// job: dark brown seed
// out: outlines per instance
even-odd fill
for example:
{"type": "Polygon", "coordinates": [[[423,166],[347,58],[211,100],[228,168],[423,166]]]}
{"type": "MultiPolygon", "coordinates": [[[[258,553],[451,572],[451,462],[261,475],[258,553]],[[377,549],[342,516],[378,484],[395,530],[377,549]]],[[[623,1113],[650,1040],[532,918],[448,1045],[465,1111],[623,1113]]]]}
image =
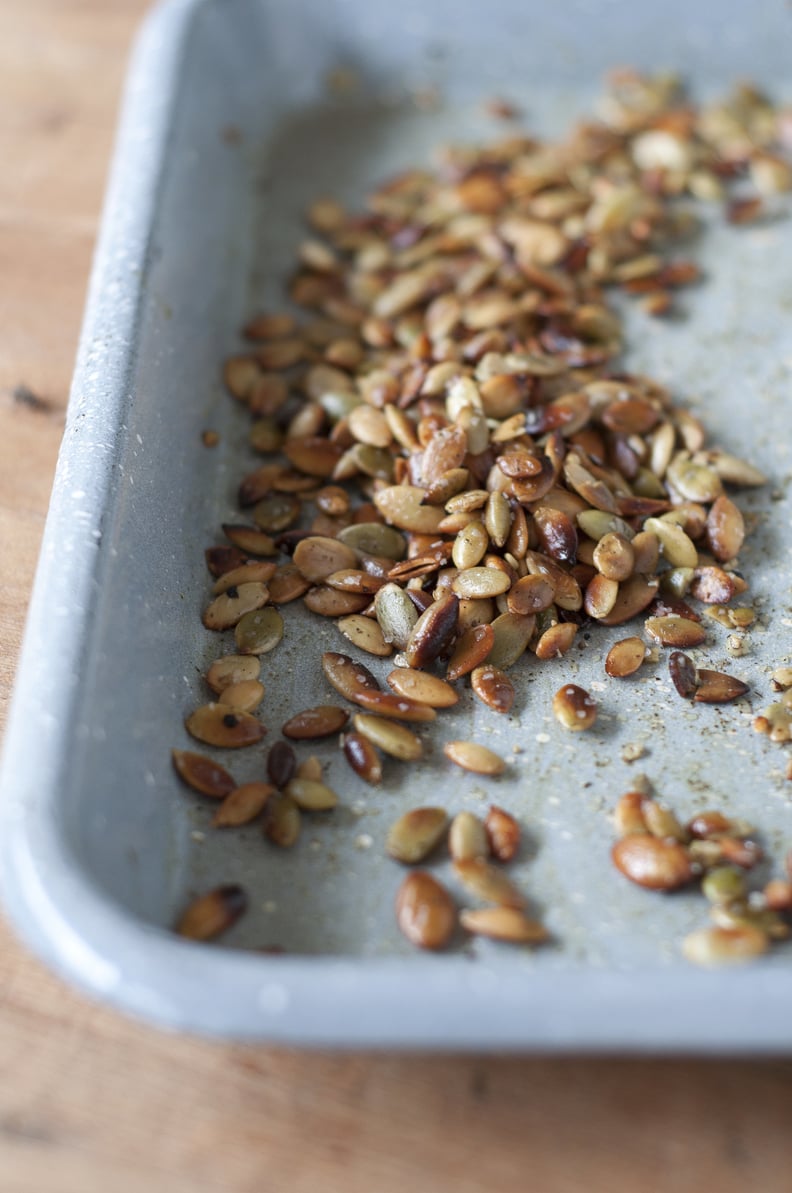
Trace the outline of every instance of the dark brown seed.
{"type": "Polygon", "coordinates": [[[337,706],[322,705],[301,711],[285,723],[281,730],[284,736],[293,740],[317,739],[329,736],[342,730],[349,718],[349,712],[337,706]]]}
{"type": "Polygon", "coordinates": [[[360,613],[370,604],[371,597],[364,595],[341,591],[326,585],[320,585],[312,588],[304,595],[304,603],[307,608],[320,616],[331,617],[340,617],[360,613]]]}
{"type": "Polygon", "coordinates": [[[497,668],[485,664],[474,669],[471,676],[471,683],[473,690],[480,700],[495,712],[505,714],[510,711],[514,703],[516,693],[513,683],[505,672],[497,668]]]}
{"type": "Polygon", "coordinates": [[[396,915],[399,928],[411,943],[426,949],[441,949],[447,944],[453,934],[456,921],[456,909],[452,898],[448,891],[428,873],[421,871],[412,871],[404,880],[399,888],[396,899],[396,915]]]}
{"type": "Polygon", "coordinates": [[[556,589],[548,577],[539,575],[528,575],[521,578],[512,586],[507,595],[507,605],[510,612],[522,615],[529,615],[540,612],[548,608],[553,602],[556,589]]]}
{"type": "Polygon", "coordinates": [[[380,756],[375,746],[366,738],[355,731],[344,735],[343,740],[343,752],[349,764],[354,771],[369,784],[376,785],[380,783],[382,778],[382,765],[380,756]]]}
{"type": "Polygon", "coordinates": [[[301,816],[299,808],[294,800],[289,796],[281,792],[277,792],[267,801],[264,831],[267,838],[280,848],[291,848],[297,841],[300,833],[301,823],[301,816]]]}
{"type": "Polygon", "coordinates": [[[612,677],[624,678],[634,674],[641,666],[645,659],[646,649],[643,640],[637,637],[630,637],[619,641],[613,645],[606,656],[605,665],[606,673],[612,677]]]}
{"type": "Polygon", "coordinates": [[[686,699],[693,699],[697,686],[697,675],[695,666],[688,656],[681,651],[672,651],[669,660],[669,672],[673,683],[679,695],[686,699]]]}
{"type": "Polygon", "coordinates": [[[433,721],[437,716],[435,709],[424,703],[419,702],[392,692],[377,691],[361,688],[358,692],[347,698],[368,711],[391,719],[422,723],[433,721]]]}
{"type": "Polygon", "coordinates": [[[248,896],[241,886],[234,884],[227,884],[218,887],[195,900],[180,917],[175,930],[180,935],[193,940],[202,941],[213,939],[231,927],[248,908],[248,896]]]}
{"type": "Polygon", "coordinates": [[[340,652],[325,652],[322,656],[322,668],[329,683],[345,698],[353,700],[361,690],[376,692],[380,691],[378,682],[370,670],[361,663],[340,652]]]}
{"type": "Polygon", "coordinates": [[[270,602],[276,605],[288,603],[306,594],[311,586],[309,581],[303,576],[294,564],[290,563],[280,567],[268,582],[270,602]]]}
{"type": "Polygon", "coordinates": [[[453,682],[470,672],[486,660],[494,644],[495,636],[491,624],[482,624],[471,627],[457,641],[448,664],[447,675],[448,682],[453,682]]]}
{"type": "Polygon", "coordinates": [[[519,825],[515,818],[501,808],[491,804],[485,820],[485,826],[492,854],[500,861],[505,862],[511,861],[518,851],[521,833],[519,825]]]}
{"type": "Polygon", "coordinates": [[[652,890],[671,890],[690,883],[696,875],[686,849],[679,842],[659,838],[643,833],[633,833],[622,838],[612,847],[612,859],[617,869],[626,877],[638,885],[652,890]]]}
{"type": "Polygon", "coordinates": [[[276,789],[273,784],[261,782],[252,782],[241,785],[229,794],[223,802],[214,817],[212,823],[214,827],[237,827],[245,825],[257,818],[276,789]]]}
{"type": "Polygon", "coordinates": [[[296,767],[296,757],[293,749],[287,742],[279,740],[270,748],[267,759],[267,772],[269,780],[277,789],[283,789],[294,775],[296,767]]]}
{"type": "Polygon", "coordinates": [[[457,594],[451,593],[432,604],[419,618],[412,631],[405,653],[408,664],[412,667],[420,669],[443,653],[455,635],[459,603],[457,594]]]}
{"type": "Polygon", "coordinates": [[[577,531],[572,520],[566,513],[548,506],[539,506],[533,510],[533,517],[539,539],[545,551],[551,558],[563,562],[574,563],[577,555],[578,539],[577,531]]]}
{"type": "Polygon", "coordinates": [[[234,779],[225,768],[206,756],[193,752],[173,749],[172,754],[173,764],[180,778],[195,791],[203,795],[218,799],[224,799],[236,786],[234,779]]]}
{"type": "Polygon", "coordinates": [[[699,669],[697,675],[698,683],[694,697],[695,702],[716,703],[726,703],[745,695],[750,688],[747,684],[728,674],[705,669],[699,669]]]}
{"type": "Polygon", "coordinates": [[[206,549],[205,556],[208,569],[213,577],[220,577],[227,573],[236,569],[245,563],[248,557],[245,552],[234,546],[218,546],[206,549]]]}

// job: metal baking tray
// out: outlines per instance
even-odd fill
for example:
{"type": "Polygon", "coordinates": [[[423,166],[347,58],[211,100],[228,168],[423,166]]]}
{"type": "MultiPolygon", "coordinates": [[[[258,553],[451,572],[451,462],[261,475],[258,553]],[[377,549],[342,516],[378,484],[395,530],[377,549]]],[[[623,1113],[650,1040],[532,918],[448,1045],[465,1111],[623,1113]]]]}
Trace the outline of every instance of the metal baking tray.
{"type": "MultiPolygon", "coordinates": [[[[668,383],[701,413],[716,439],[764,468],[772,483],[741,501],[760,521],[742,557],[761,615],[748,657],[731,661],[716,626],[703,656],[749,680],[753,696],[735,706],[692,708],[673,693],[663,663],[624,683],[601,684],[603,655],[618,631],[594,632],[570,669],[603,703],[597,731],[570,739],[548,715],[550,697],[571,664],[520,667],[515,713],[499,718],[467,698],[426,735],[428,760],[412,770],[393,766],[378,791],[352,777],[334,743],[319,748],[344,807],[311,823],[294,852],[270,849],[256,826],[232,833],[208,832],[209,810],[181,788],[170,768],[169,749],[188,745],[182,717],[205,696],[200,676],[219,645],[199,624],[208,589],[202,551],[234,508],[235,485],[250,463],[244,414],[223,394],[218,369],[247,313],[279,303],[308,199],[328,191],[353,204],[382,176],[427,158],[438,141],[485,139],[502,131],[483,112],[481,99],[496,93],[517,101],[530,127],[553,134],[587,111],[609,66],[679,69],[705,95],[748,76],[789,100],[788,51],[792,15],[783,0],[755,0],[749,22],[740,3],[509,2],[336,0],[170,0],[151,14],[135,48],[72,394],[6,744],[0,836],[4,906],[32,950],[94,997],[168,1027],[223,1036],[316,1045],[532,1050],[789,1051],[792,1046],[792,944],[740,972],[701,973],[679,958],[678,940],[707,917],[700,895],[659,897],[629,886],[611,867],[608,810],[641,768],[682,814],[716,803],[757,822],[776,863],[792,839],[792,787],[782,779],[783,753],[750,730],[751,715],[769,698],[769,670],[790,657],[792,541],[790,422],[792,223],[788,218],[737,231],[712,218],[693,249],[708,277],[685,298],[685,318],[667,323],[629,314],[630,363],[668,383]],[[391,904],[402,872],[382,853],[386,828],[401,811],[429,798],[457,811],[495,800],[520,815],[528,839],[514,873],[553,932],[553,944],[535,952],[478,942],[435,956],[417,955],[397,932],[391,904]],[[220,947],[187,944],[166,931],[187,898],[222,881],[241,881],[251,893],[251,908],[220,947]],[[490,785],[455,771],[442,759],[441,740],[471,733],[513,757],[508,774],[490,785]],[[342,67],[358,82],[349,95],[328,91],[327,76],[342,67]],[[645,757],[630,766],[620,757],[626,743],[643,743],[645,757]],[[209,453],[200,442],[207,425],[221,431],[221,446],[209,453]],[[414,100],[429,88],[442,97],[434,110],[414,100]]],[[[335,626],[288,606],[284,643],[265,660],[265,721],[274,729],[293,711],[327,698],[317,653],[342,643],[335,626]]],[[[262,754],[232,759],[239,779],[260,773],[262,754]]]]}

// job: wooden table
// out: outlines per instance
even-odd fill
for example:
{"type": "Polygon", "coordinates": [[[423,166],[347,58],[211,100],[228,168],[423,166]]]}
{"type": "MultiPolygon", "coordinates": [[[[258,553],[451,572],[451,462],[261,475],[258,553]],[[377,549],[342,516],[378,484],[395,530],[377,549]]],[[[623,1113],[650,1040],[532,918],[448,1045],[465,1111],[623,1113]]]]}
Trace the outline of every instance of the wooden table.
{"type": "MultiPolygon", "coordinates": [[[[647,1190],[787,1193],[791,1188],[792,1063],[578,1060],[307,1054],[212,1044],[160,1034],[91,1005],[49,975],[5,933],[0,943],[0,1189],[4,1193],[198,1193],[208,1190],[379,1193],[402,1189],[556,1193],[643,1193],[647,1190]]],[[[126,52],[144,0],[0,0],[0,528],[0,717],[7,701],[56,457],[126,52]]]]}

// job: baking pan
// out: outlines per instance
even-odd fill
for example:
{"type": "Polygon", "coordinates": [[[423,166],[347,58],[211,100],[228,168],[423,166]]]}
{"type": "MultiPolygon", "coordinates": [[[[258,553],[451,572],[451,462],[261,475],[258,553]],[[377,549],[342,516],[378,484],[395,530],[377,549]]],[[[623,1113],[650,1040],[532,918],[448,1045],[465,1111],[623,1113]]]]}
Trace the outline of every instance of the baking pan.
{"type": "MultiPolygon", "coordinates": [[[[0,837],[4,907],[31,949],[93,996],[173,1029],[301,1044],[531,1050],[788,1051],[792,1045],[792,946],[738,972],[701,973],[680,960],[677,941],[706,916],[699,896],[656,897],[629,885],[611,868],[608,810],[641,768],[681,813],[716,804],[756,821],[775,859],[792,839],[792,812],[781,752],[750,730],[750,706],[691,707],[671,690],[664,666],[644,668],[635,681],[601,685],[602,657],[618,632],[601,630],[565,669],[603,701],[598,731],[570,740],[547,714],[561,668],[524,666],[514,715],[498,718],[466,698],[442,723],[450,736],[476,735],[514,758],[509,775],[491,786],[449,770],[432,731],[426,765],[390,773],[381,790],[366,789],[347,769],[334,744],[319,748],[344,807],[311,823],[298,848],[284,855],[267,846],[256,827],[224,834],[207,831],[210,812],[177,785],[169,749],[188,744],[182,717],[204,698],[200,676],[217,645],[199,624],[208,589],[202,554],[220,522],[233,514],[236,483],[250,464],[245,418],[219,386],[219,362],[237,346],[237,329],[250,311],[278,304],[308,199],[326,191],[354,204],[371,184],[404,165],[426,160],[435,142],[498,135],[480,100],[493,92],[517,101],[532,128],[554,134],[589,108],[605,70],[617,63],[680,70],[703,95],[750,76],[783,97],[792,15],[783,0],[732,3],[504,2],[332,0],[172,0],[151,14],[135,48],[62,448],[6,743],[0,837]],[[553,933],[552,946],[532,952],[478,942],[439,956],[416,955],[397,932],[391,908],[400,870],[383,855],[384,834],[397,814],[429,796],[456,811],[494,798],[521,816],[529,842],[515,873],[553,933]],[[252,906],[220,947],[189,944],[166,932],[188,897],[224,880],[246,885],[252,906]],[[328,92],[326,79],[341,67],[357,82],[350,94],[328,92]],[[412,97],[432,87],[442,99],[431,111],[412,97]],[[645,747],[638,765],[621,760],[627,743],[645,747]],[[214,453],[200,443],[208,425],[222,436],[214,453]]],[[[707,281],[685,299],[685,318],[666,324],[629,314],[630,365],[656,376],[691,402],[719,441],[764,468],[772,484],[742,502],[760,521],[742,559],[762,614],[748,655],[735,666],[719,637],[708,656],[752,683],[754,713],[769,694],[769,670],[790,656],[792,553],[790,421],[792,225],[783,219],[738,232],[713,218],[694,247],[707,281]]],[[[266,722],[275,727],[290,713],[327,697],[316,659],[341,641],[336,628],[289,606],[282,647],[265,658],[266,722]]],[[[253,777],[262,757],[236,757],[237,777],[253,777]]]]}

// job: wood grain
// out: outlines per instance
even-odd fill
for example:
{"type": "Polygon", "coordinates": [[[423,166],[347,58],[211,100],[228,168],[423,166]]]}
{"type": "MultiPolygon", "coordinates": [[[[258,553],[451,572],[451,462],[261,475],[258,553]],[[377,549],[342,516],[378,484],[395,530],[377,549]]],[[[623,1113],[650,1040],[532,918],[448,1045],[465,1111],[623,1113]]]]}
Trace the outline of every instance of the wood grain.
{"type": "MultiPolygon", "coordinates": [[[[546,1193],[642,1193],[646,1190],[786,1193],[790,1189],[788,1126],[792,1112],[792,1065],[788,1062],[698,1062],[307,1054],[215,1044],[160,1034],[93,1006],[41,969],[8,935],[0,933],[0,1185],[3,1193],[198,1193],[210,1190],[381,1193],[412,1188],[431,1193],[536,1190],[546,1193]]],[[[7,700],[56,456],[123,70],[132,30],[143,10],[142,0],[2,0],[0,10],[0,310],[0,718],[7,700]]]]}

